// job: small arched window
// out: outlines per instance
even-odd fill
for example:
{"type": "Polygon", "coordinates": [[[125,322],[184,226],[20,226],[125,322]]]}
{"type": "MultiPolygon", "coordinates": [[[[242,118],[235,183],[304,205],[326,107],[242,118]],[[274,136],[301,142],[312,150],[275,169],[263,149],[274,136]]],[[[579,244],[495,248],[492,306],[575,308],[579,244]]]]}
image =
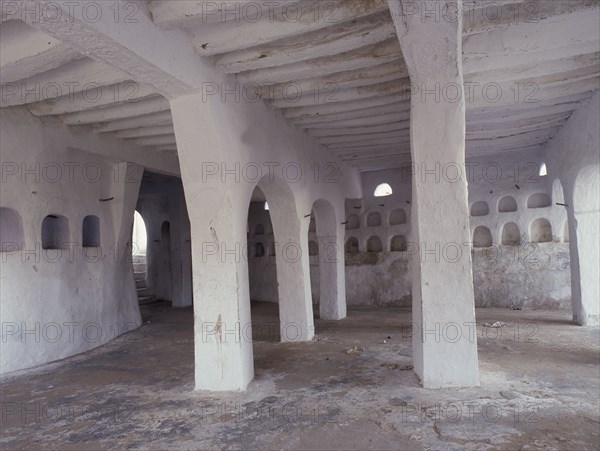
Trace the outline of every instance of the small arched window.
{"type": "Polygon", "coordinates": [[[545,163],[543,161],[540,166],[539,172],[539,176],[542,177],[547,175],[547,167],[545,163]]]}
{"type": "Polygon", "coordinates": [[[374,192],[374,196],[377,197],[383,197],[390,196],[393,192],[392,188],[391,187],[388,183],[383,183],[379,185],[378,185],[374,192]]]}
{"type": "Polygon", "coordinates": [[[82,247],[100,247],[100,225],[99,218],[93,215],[89,215],[84,218],[82,225],[82,247]]]}
{"type": "Polygon", "coordinates": [[[145,256],[147,249],[147,231],[144,219],[143,218],[140,213],[136,210],[134,212],[134,216],[132,236],[132,256],[145,256]]]}
{"type": "Polygon", "coordinates": [[[69,228],[68,221],[64,216],[52,215],[47,215],[42,222],[42,249],[66,249],[69,241],[69,228]]]}

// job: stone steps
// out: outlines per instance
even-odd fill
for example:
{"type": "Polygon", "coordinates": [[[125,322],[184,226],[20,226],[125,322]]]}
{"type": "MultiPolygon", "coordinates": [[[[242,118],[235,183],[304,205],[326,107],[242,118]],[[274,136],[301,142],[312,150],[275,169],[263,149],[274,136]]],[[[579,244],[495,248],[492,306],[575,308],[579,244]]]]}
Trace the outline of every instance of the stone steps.
{"type": "Polygon", "coordinates": [[[144,279],[140,280],[136,279],[135,281],[136,289],[143,289],[147,288],[146,280],[144,279]]]}
{"type": "Polygon", "coordinates": [[[146,256],[141,256],[133,256],[132,261],[133,261],[134,277],[136,287],[137,291],[138,301],[140,305],[150,304],[156,301],[156,297],[148,293],[148,286],[146,281],[147,275],[147,265],[146,256]]]}

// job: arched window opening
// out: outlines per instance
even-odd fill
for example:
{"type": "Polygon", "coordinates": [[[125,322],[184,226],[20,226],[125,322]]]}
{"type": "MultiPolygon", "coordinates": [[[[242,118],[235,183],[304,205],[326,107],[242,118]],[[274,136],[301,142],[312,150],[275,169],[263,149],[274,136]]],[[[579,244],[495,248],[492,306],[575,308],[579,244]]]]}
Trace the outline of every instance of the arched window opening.
{"type": "Polygon", "coordinates": [[[42,222],[42,249],[63,249],[67,248],[67,244],[69,241],[69,228],[68,221],[64,216],[52,215],[47,215],[42,222]]]}
{"type": "Polygon", "coordinates": [[[0,252],[10,252],[18,250],[22,247],[24,240],[23,224],[22,219],[18,212],[15,210],[10,208],[2,207],[0,210],[0,252]]]}
{"type": "Polygon", "coordinates": [[[547,219],[543,218],[538,218],[531,223],[530,228],[530,242],[535,243],[551,242],[553,238],[552,234],[552,230],[551,223],[547,219]]]}
{"type": "Polygon", "coordinates": [[[531,195],[528,199],[527,203],[527,207],[531,209],[542,208],[549,207],[551,204],[551,200],[550,196],[544,193],[538,193],[531,195]]]}
{"type": "Polygon", "coordinates": [[[371,212],[367,217],[367,226],[380,226],[381,224],[381,215],[377,212],[371,212]]]}
{"type": "Polygon", "coordinates": [[[476,248],[484,248],[492,246],[493,241],[492,240],[492,236],[490,230],[486,227],[480,226],[475,229],[473,235],[473,246],[476,248]]]}
{"type": "Polygon", "coordinates": [[[407,250],[407,244],[406,239],[403,235],[398,235],[393,237],[391,241],[390,250],[393,252],[402,252],[407,250]]]}
{"type": "Polygon", "coordinates": [[[545,163],[543,161],[540,166],[539,172],[539,176],[542,177],[547,175],[547,167],[545,163]]]}
{"type": "Polygon", "coordinates": [[[391,212],[389,220],[389,224],[392,225],[396,225],[405,224],[406,222],[406,214],[404,210],[402,209],[396,209],[391,212]]]}
{"type": "Polygon", "coordinates": [[[521,242],[520,231],[517,224],[511,222],[504,225],[502,233],[502,244],[509,246],[519,245],[521,242]]]}
{"type": "Polygon", "coordinates": [[[265,201],[264,205],[264,209],[265,211],[269,211],[269,206],[268,202],[265,201]]]}
{"type": "Polygon", "coordinates": [[[374,196],[377,197],[384,197],[392,195],[393,191],[391,187],[388,183],[383,183],[379,185],[378,185],[374,192],[374,196]]]}
{"type": "Polygon", "coordinates": [[[367,244],[367,252],[375,253],[379,253],[383,251],[382,244],[380,238],[376,236],[373,236],[368,239],[367,244]]]}
{"type": "Polygon", "coordinates": [[[498,210],[500,213],[513,212],[517,211],[518,208],[516,200],[511,196],[506,196],[502,198],[501,198],[498,203],[498,210]]]}
{"type": "Polygon", "coordinates": [[[147,235],[146,226],[144,221],[141,215],[138,211],[134,211],[134,218],[132,238],[132,256],[146,256],[147,242],[147,235]]]}
{"type": "Polygon", "coordinates": [[[100,222],[98,217],[94,215],[89,215],[84,218],[82,225],[82,247],[100,247],[100,222]]]}
{"type": "Polygon", "coordinates": [[[481,216],[485,216],[489,214],[489,208],[487,202],[483,201],[478,201],[473,204],[471,208],[471,216],[476,217],[481,216]]]}
{"type": "Polygon", "coordinates": [[[359,253],[359,246],[358,239],[354,237],[351,237],[347,239],[345,246],[345,252],[351,254],[359,253]]]}

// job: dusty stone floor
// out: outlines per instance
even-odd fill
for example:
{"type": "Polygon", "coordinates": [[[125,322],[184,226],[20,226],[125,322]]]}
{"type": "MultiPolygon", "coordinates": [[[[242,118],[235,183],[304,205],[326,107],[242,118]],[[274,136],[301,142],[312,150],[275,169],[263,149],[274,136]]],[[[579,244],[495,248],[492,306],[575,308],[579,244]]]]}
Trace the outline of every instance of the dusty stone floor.
{"type": "MultiPolygon", "coordinates": [[[[2,427],[0,449],[97,449],[118,448],[151,449],[457,449],[599,449],[600,329],[572,326],[568,312],[479,309],[477,315],[481,388],[424,390],[413,372],[403,368],[411,362],[410,327],[410,311],[400,309],[352,308],[347,319],[337,322],[316,320],[318,341],[299,344],[282,344],[265,332],[254,343],[256,377],[245,393],[211,394],[193,391],[192,309],[174,310],[166,302],[142,306],[144,326],[92,352],[2,378],[2,427]],[[483,328],[483,322],[503,321],[511,326],[500,329],[483,328]],[[354,345],[365,350],[353,355],[345,352],[354,345]]],[[[275,305],[253,304],[253,323],[276,324],[277,310],[275,305]]]]}

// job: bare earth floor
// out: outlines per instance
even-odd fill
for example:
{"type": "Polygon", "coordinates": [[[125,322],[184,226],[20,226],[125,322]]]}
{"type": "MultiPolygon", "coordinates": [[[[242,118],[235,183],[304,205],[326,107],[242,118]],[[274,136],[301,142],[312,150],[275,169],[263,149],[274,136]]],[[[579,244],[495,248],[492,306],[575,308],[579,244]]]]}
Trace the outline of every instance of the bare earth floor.
{"type": "Polygon", "coordinates": [[[481,380],[479,388],[430,390],[422,389],[411,365],[410,311],[399,309],[368,308],[350,309],[348,318],[338,322],[316,320],[317,340],[310,343],[280,343],[268,331],[277,321],[277,305],[253,304],[253,321],[257,338],[254,343],[255,377],[245,393],[211,394],[193,391],[193,324],[191,308],[175,310],[167,302],[142,306],[144,326],[94,351],[2,379],[1,449],[104,449],[108,448],[181,449],[457,449],[598,449],[600,445],[599,398],[600,394],[599,329],[573,326],[568,312],[477,309],[477,331],[481,380]],[[509,325],[500,329],[484,328],[484,322],[503,321],[509,325]],[[347,354],[355,346],[363,351],[347,354]]]}

